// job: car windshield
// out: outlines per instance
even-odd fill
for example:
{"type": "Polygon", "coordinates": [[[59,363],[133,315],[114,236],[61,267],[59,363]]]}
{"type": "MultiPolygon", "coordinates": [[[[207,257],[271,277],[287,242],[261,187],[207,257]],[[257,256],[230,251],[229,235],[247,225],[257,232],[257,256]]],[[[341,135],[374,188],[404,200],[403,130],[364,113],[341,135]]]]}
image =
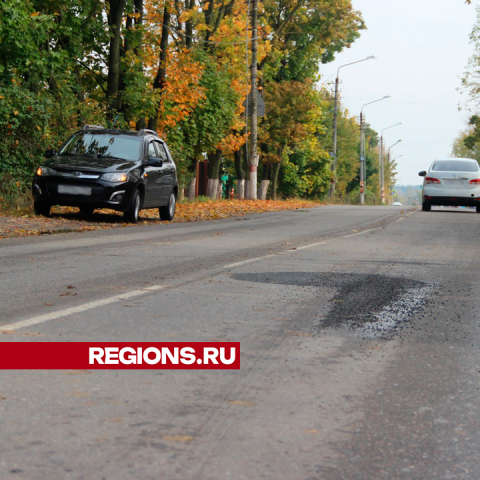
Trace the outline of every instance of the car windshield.
{"type": "Polygon", "coordinates": [[[457,161],[445,160],[440,160],[435,162],[433,166],[432,171],[442,171],[449,172],[447,171],[456,172],[478,172],[478,164],[475,162],[465,161],[455,160],[457,161]]]}
{"type": "Polygon", "coordinates": [[[67,144],[59,151],[60,155],[72,155],[106,157],[113,157],[131,161],[141,159],[141,151],[142,139],[128,135],[100,133],[80,133],[73,136],[67,144]]]}

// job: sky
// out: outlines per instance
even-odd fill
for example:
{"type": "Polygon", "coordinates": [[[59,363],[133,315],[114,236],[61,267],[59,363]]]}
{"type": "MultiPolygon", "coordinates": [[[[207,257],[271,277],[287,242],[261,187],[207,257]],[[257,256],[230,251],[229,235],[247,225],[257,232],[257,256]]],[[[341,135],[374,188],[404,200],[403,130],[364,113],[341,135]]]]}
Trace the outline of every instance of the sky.
{"type": "Polygon", "coordinates": [[[321,67],[322,82],[333,90],[338,67],[377,54],[377,60],[370,60],[340,69],[340,82],[341,100],[352,116],[359,116],[362,105],[388,95],[392,98],[364,107],[366,121],[378,132],[403,120],[404,124],[384,131],[384,138],[387,148],[401,139],[400,143],[391,150],[392,158],[402,156],[397,159],[397,185],[418,185],[422,182],[417,172],[427,169],[435,158],[451,156],[453,140],[467,125],[470,112],[464,108],[459,111],[459,104],[464,106],[468,96],[460,93],[461,79],[473,50],[468,38],[475,23],[477,0],[468,5],[462,0],[351,0],[355,9],[361,11],[368,30],[362,31],[361,37],[349,48],[340,53],[334,61],[321,67]]]}

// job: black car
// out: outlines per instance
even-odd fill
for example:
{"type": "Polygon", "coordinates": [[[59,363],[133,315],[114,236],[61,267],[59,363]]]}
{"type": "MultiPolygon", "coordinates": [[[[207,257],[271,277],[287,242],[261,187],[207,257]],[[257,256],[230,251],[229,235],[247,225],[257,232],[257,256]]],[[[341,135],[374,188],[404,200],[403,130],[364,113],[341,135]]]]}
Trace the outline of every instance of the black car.
{"type": "Polygon", "coordinates": [[[45,153],[46,160],[39,166],[34,176],[32,188],[34,200],[34,209],[36,214],[48,216],[52,205],[72,206],[79,207],[82,214],[91,214],[97,208],[108,208],[124,212],[124,216],[127,221],[137,223],[140,209],[159,208],[161,220],[173,220],[178,190],[176,167],[168,148],[153,130],[127,131],[107,129],[100,127],[87,125],[81,130],[72,135],[58,151],[50,150],[45,153]]]}

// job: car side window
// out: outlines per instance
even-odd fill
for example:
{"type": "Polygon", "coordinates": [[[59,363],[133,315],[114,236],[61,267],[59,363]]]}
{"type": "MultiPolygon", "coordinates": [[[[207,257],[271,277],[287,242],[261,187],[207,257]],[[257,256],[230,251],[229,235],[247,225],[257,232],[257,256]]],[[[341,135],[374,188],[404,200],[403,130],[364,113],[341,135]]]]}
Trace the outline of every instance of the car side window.
{"type": "Polygon", "coordinates": [[[157,157],[157,153],[155,149],[154,142],[150,142],[148,146],[148,150],[147,152],[148,158],[157,157]]]}
{"type": "Polygon", "coordinates": [[[158,157],[162,159],[164,162],[168,162],[169,160],[164,147],[160,142],[155,142],[157,150],[158,150],[158,157]]]}

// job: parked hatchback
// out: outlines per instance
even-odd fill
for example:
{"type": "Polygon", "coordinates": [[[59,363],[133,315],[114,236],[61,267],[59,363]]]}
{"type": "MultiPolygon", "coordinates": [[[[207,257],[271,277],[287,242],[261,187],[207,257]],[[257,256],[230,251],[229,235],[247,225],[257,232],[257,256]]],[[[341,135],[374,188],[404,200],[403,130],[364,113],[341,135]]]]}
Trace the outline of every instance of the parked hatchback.
{"type": "Polygon", "coordinates": [[[463,158],[449,158],[435,160],[428,171],[419,172],[420,176],[424,177],[422,196],[422,211],[430,211],[432,205],[445,206],[475,206],[477,213],[480,213],[480,170],[477,161],[473,159],[463,158]]]}
{"type": "Polygon", "coordinates": [[[52,205],[57,205],[78,207],[83,214],[91,214],[97,208],[108,208],[123,212],[127,221],[137,223],[140,209],[158,208],[161,220],[172,220],[174,216],[178,189],[176,166],[167,146],[154,131],[144,129],[137,132],[107,129],[89,125],[72,135],[58,151],[50,150],[45,153],[46,160],[39,166],[34,176],[32,188],[34,200],[34,209],[36,214],[48,216],[52,205]]]}

